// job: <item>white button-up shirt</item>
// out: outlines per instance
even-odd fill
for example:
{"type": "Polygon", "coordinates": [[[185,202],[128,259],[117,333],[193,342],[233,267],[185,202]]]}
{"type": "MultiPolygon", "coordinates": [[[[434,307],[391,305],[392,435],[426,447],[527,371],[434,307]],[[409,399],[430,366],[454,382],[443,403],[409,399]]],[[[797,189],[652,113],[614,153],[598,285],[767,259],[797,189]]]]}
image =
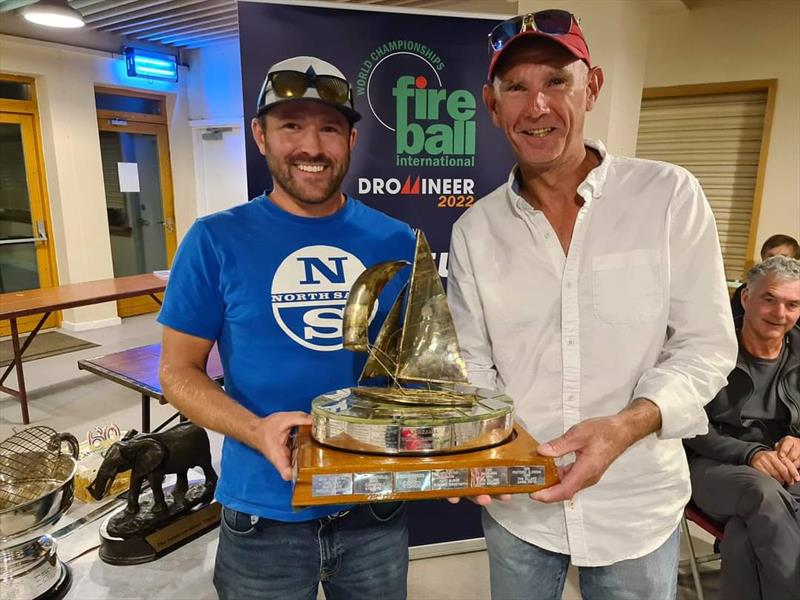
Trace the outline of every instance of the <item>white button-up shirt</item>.
{"type": "Polygon", "coordinates": [[[583,199],[566,256],[546,216],[519,196],[516,167],[505,184],[476,203],[453,226],[447,291],[461,347],[473,384],[503,390],[515,401],[517,420],[540,442],[556,437],[583,420],[616,414],[637,397],[649,399],[661,409],[662,429],[631,446],[610,466],[599,483],[576,494],[571,502],[544,504],[518,494],[510,501],[491,503],[490,515],[515,536],[548,550],[570,555],[575,566],[601,566],[645,555],[659,547],[676,528],[691,492],[688,469],[681,439],[707,432],[706,405],[722,387],[735,363],[737,348],[714,217],[696,178],[675,165],[608,155],[600,142],[586,140],[603,158],[576,190],[583,199]]]}

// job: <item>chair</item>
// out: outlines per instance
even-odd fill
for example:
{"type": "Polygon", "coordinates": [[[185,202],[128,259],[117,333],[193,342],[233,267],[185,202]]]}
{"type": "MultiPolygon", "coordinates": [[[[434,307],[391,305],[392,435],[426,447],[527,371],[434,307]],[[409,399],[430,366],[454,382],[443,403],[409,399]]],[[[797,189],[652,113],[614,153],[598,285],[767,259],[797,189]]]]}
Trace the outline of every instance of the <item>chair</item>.
{"type": "Polygon", "coordinates": [[[689,531],[688,521],[692,522],[711,535],[718,541],[722,540],[724,532],[724,525],[711,519],[691,502],[687,506],[681,521],[681,525],[688,544],[690,557],[688,558],[691,569],[695,588],[699,600],[704,600],[704,596],[698,568],[699,564],[715,561],[720,559],[719,553],[715,552],[714,553],[698,557],[695,552],[694,544],[689,531]]]}

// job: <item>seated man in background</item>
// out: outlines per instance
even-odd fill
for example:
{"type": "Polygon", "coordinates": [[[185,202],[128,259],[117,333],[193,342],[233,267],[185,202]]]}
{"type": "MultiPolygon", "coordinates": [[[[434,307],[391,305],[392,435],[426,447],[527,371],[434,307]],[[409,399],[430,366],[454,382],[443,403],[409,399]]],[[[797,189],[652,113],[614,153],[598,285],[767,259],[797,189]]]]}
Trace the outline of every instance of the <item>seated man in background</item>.
{"type": "Polygon", "coordinates": [[[725,524],[724,538],[721,543],[722,567],[722,599],[796,600],[800,595],[800,331],[795,325],[800,317],[800,260],[775,255],[749,270],[742,298],[745,313],[742,320],[736,323],[739,342],[737,365],[728,378],[728,383],[706,407],[710,422],[708,434],[684,441],[689,450],[693,501],[708,516],[725,524]]]}
{"type": "MultiPolygon", "coordinates": [[[[773,256],[780,255],[800,260],[800,245],[793,237],[782,234],[776,234],[769,237],[762,246],[760,252],[761,260],[763,261],[773,256]]],[[[742,283],[735,291],[731,299],[731,306],[734,320],[740,319],[744,313],[741,300],[741,296],[742,292],[746,286],[746,283],[742,283]]]]}

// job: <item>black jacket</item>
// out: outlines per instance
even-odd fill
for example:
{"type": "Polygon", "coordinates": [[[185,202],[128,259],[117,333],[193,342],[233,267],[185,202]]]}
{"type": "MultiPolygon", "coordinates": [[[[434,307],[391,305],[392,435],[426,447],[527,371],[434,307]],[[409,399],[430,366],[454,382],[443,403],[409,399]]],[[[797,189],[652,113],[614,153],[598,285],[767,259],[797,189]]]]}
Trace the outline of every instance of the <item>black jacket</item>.
{"type": "MultiPolygon", "coordinates": [[[[736,366],[728,377],[728,383],[706,407],[709,420],[709,433],[684,441],[690,456],[701,455],[724,463],[741,464],[749,464],[751,458],[757,451],[774,449],[759,441],[745,441],[759,439],[760,428],[758,422],[752,419],[741,419],[741,411],[753,393],[755,386],[751,373],[743,360],[740,350],[736,366]]],[[[790,416],[789,428],[786,434],[800,437],[800,329],[793,327],[787,334],[785,340],[789,353],[783,366],[778,374],[779,380],[777,389],[779,401],[788,409],[790,416]]]]}
{"type": "Polygon", "coordinates": [[[734,321],[737,322],[742,319],[744,314],[744,310],[741,299],[742,292],[746,287],[746,283],[743,283],[736,289],[734,293],[731,297],[731,309],[734,321]]]}

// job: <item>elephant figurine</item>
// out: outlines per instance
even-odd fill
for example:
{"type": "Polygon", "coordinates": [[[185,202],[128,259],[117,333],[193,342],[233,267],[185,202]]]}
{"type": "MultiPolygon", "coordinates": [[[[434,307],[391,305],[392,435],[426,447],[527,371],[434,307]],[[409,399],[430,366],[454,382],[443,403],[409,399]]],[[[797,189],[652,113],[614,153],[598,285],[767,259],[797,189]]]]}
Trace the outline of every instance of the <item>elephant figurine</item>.
{"type": "Polygon", "coordinates": [[[153,513],[160,513],[168,510],[162,486],[165,474],[176,473],[177,479],[173,494],[175,508],[182,508],[188,488],[188,469],[198,466],[202,468],[205,478],[204,499],[212,499],[218,477],[212,466],[207,431],[187,421],[161,433],[138,434],[134,431],[112,446],[107,452],[95,479],[87,489],[95,499],[100,500],[107,492],[116,475],[131,468],[131,481],[125,514],[134,515],[139,513],[139,496],[144,478],[149,481],[154,497],[153,513]]]}

